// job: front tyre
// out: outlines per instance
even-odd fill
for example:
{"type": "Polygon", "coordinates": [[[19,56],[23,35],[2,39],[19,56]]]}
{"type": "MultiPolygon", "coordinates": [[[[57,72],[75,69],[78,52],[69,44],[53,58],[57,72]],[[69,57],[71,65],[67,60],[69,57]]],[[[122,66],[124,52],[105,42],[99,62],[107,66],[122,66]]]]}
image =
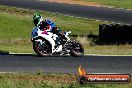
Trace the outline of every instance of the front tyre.
{"type": "Polygon", "coordinates": [[[70,51],[70,55],[76,57],[80,57],[84,55],[84,50],[81,44],[77,42],[74,42],[72,45],[72,49],[70,51]]]}
{"type": "Polygon", "coordinates": [[[50,55],[52,51],[51,50],[51,46],[49,42],[44,40],[41,42],[36,40],[36,41],[33,42],[33,48],[36,53],[40,56],[49,56],[50,55]]]}

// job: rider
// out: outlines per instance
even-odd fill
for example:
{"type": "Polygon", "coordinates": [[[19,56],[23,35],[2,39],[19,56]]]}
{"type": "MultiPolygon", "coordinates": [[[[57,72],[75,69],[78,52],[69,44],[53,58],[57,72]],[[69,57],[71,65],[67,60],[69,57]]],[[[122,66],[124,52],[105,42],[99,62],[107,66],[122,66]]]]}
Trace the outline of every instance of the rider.
{"type": "MultiPolygon", "coordinates": [[[[58,35],[59,37],[64,38],[65,38],[65,36],[63,32],[62,33],[60,29],[57,28],[59,27],[56,27],[54,23],[52,21],[48,20],[43,20],[42,16],[38,13],[36,13],[33,17],[33,22],[35,26],[33,29],[32,36],[33,37],[35,37],[37,34],[38,27],[39,29],[45,31],[43,30],[48,30],[53,33],[58,35]]],[[[58,38],[57,41],[55,41],[58,45],[59,41],[58,43],[59,39],[58,38]]]]}

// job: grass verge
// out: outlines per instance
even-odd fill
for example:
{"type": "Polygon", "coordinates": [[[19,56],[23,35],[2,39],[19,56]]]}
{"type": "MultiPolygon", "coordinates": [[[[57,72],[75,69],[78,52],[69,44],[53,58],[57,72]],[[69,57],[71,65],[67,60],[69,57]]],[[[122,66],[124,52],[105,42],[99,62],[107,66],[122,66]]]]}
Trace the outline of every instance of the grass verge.
{"type": "MultiPolygon", "coordinates": [[[[32,10],[17,8],[14,7],[0,6],[0,34],[0,51],[12,52],[17,53],[34,53],[33,49],[32,48],[32,44],[30,40],[30,35],[33,27],[32,18],[34,11],[32,10]]],[[[64,31],[68,30],[72,31],[72,35],[87,35],[91,34],[94,35],[98,35],[98,25],[105,22],[99,22],[92,20],[87,19],[64,16],[59,14],[55,14],[46,12],[41,12],[44,17],[44,19],[50,19],[54,21],[58,27],[64,31]]],[[[99,45],[95,44],[92,40],[88,38],[78,37],[77,40],[79,40],[83,45],[85,49],[85,53],[88,54],[110,54],[131,55],[132,53],[132,45],[127,44],[121,45],[99,45]]]]}
{"type": "MultiPolygon", "coordinates": [[[[30,37],[33,26],[32,19],[34,12],[33,10],[22,9],[20,8],[10,7],[4,6],[0,6],[0,21],[1,19],[0,26],[0,51],[18,52],[19,53],[24,52],[25,49],[25,52],[29,52],[30,54],[32,47],[32,45],[30,41],[30,37]]],[[[54,14],[46,12],[41,12],[44,17],[44,19],[50,19],[54,21],[58,27],[64,31],[64,30],[68,30],[72,31],[72,35],[86,35],[90,33],[97,34],[98,32],[98,25],[104,22],[98,22],[91,20],[87,19],[83,19],[79,18],[65,16],[57,14],[54,14]]]]}
{"type": "Polygon", "coordinates": [[[132,55],[132,45],[127,43],[121,44],[115,44],[117,43],[111,44],[101,44],[103,45],[99,44],[96,44],[94,41],[94,39],[85,37],[77,37],[76,40],[78,40],[83,46],[86,54],[100,54],[104,55],[102,54],[107,55],[132,55]]]}
{"type": "Polygon", "coordinates": [[[132,83],[128,84],[95,84],[79,85],[76,81],[76,77],[75,75],[61,74],[53,74],[49,73],[51,74],[37,73],[7,73],[3,74],[0,74],[0,83],[1,81],[0,86],[2,88],[130,88],[132,87],[132,83]]]}
{"type": "Polygon", "coordinates": [[[132,1],[130,0],[39,0],[42,1],[46,1],[53,2],[64,3],[73,4],[77,4],[91,6],[98,6],[96,7],[100,6],[104,6],[108,7],[108,6],[116,8],[132,9],[132,1]]]}
{"type": "Polygon", "coordinates": [[[120,7],[127,9],[132,9],[132,1],[130,0],[81,0],[83,1],[92,2],[96,2],[102,5],[114,6],[116,8],[122,8],[120,7]]]}

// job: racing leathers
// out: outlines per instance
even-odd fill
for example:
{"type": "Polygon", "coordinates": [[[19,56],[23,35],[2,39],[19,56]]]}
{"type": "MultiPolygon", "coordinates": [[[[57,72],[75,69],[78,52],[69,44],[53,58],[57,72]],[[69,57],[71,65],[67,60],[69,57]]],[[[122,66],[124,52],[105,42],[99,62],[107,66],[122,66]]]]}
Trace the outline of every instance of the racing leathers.
{"type": "Polygon", "coordinates": [[[38,28],[43,31],[46,30],[50,30],[48,31],[58,35],[58,37],[55,42],[58,46],[59,45],[61,40],[63,39],[61,38],[65,38],[65,36],[63,32],[57,27],[55,25],[52,21],[48,20],[43,21],[43,20],[41,17],[37,25],[35,25],[35,27],[33,29],[32,34],[32,38],[36,36],[37,36],[38,32],[37,34],[38,28]]]}

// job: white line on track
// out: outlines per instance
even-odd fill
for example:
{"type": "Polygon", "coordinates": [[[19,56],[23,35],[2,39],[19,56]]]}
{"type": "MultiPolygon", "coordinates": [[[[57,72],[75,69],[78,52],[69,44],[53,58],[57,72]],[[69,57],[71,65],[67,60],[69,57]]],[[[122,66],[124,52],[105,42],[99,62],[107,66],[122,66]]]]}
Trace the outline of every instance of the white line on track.
{"type": "Polygon", "coordinates": [[[99,21],[101,20],[97,20],[95,21],[99,21]]]}
{"type": "MultiPolygon", "coordinates": [[[[132,56],[132,55],[113,55],[101,54],[85,54],[83,55],[90,56],[132,56]]],[[[29,55],[35,55],[35,53],[14,53],[10,52],[9,54],[16,54],[29,55]]]]}
{"type": "Polygon", "coordinates": [[[109,21],[103,21],[107,23],[109,21]]]}
{"type": "Polygon", "coordinates": [[[9,52],[9,54],[18,54],[25,55],[23,54],[27,55],[31,55],[35,53],[17,53],[9,52]]]}
{"type": "Polygon", "coordinates": [[[132,55],[113,55],[101,54],[84,54],[87,56],[132,56],[132,55]]]}

